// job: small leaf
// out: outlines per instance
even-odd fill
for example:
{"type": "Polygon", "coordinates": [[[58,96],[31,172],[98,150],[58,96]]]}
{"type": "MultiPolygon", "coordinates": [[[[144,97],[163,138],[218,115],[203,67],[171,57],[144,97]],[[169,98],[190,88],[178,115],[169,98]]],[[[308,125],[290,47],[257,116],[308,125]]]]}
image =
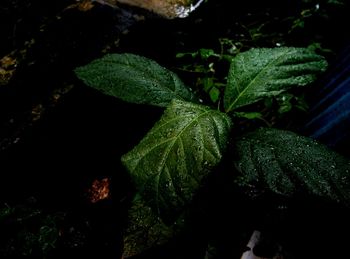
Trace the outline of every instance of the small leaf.
{"type": "Polygon", "coordinates": [[[236,167],[241,174],[239,178],[238,183],[243,186],[248,185],[257,184],[276,193],[289,196],[297,192],[300,188],[316,195],[330,198],[339,201],[349,201],[350,197],[350,161],[331,150],[325,146],[309,138],[301,136],[291,132],[270,128],[263,128],[247,134],[236,142],[236,149],[239,157],[235,160],[236,167]]]}
{"type": "Polygon", "coordinates": [[[218,88],[214,87],[209,91],[209,95],[213,103],[216,103],[218,100],[220,96],[220,90],[218,88]]]}
{"type": "Polygon", "coordinates": [[[205,92],[209,92],[210,90],[214,85],[214,78],[210,77],[205,77],[200,80],[203,85],[203,88],[205,92]]]}
{"type": "Polygon", "coordinates": [[[292,104],[290,102],[286,102],[284,103],[278,108],[278,112],[279,114],[283,114],[291,111],[292,109],[292,104]]]}
{"type": "Polygon", "coordinates": [[[188,56],[186,55],[190,55],[193,53],[177,53],[175,57],[178,58],[182,58],[188,56]]]}
{"type": "Polygon", "coordinates": [[[257,112],[235,112],[234,114],[239,117],[249,119],[263,119],[263,115],[261,113],[257,112]]]}
{"type": "Polygon", "coordinates": [[[315,80],[317,75],[326,69],[327,64],[324,58],[307,49],[301,48],[292,48],[283,47],[270,49],[265,48],[257,49],[252,49],[246,52],[238,54],[232,61],[228,77],[228,84],[225,92],[224,103],[225,109],[228,113],[233,110],[256,102],[265,97],[274,96],[295,86],[303,86],[311,83],[315,80]]]}
{"type": "Polygon", "coordinates": [[[194,193],[200,187],[203,180],[213,168],[220,161],[227,142],[229,132],[231,125],[231,120],[226,114],[213,110],[208,107],[185,102],[178,100],[174,100],[166,110],[164,114],[161,118],[138,145],[131,151],[122,157],[122,161],[130,173],[139,191],[141,191],[145,199],[152,208],[166,221],[170,221],[179,214],[192,199],[194,193]]]}
{"type": "MultiPolygon", "coordinates": [[[[133,201],[132,205],[128,212],[128,226],[125,231],[123,241],[124,241],[123,258],[128,258],[139,254],[151,248],[162,245],[166,243],[178,233],[182,229],[182,224],[174,224],[170,226],[165,225],[159,217],[154,213],[150,207],[149,208],[138,194],[133,201]]],[[[179,219],[179,222],[182,223],[182,219],[179,219]]]]}
{"type": "Polygon", "coordinates": [[[80,67],[75,70],[77,76],[88,86],[95,88],[108,95],[114,96],[128,102],[142,104],[148,104],[158,106],[165,107],[169,104],[171,100],[175,98],[189,101],[194,100],[194,96],[190,91],[174,73],[162,67],[154,61],[143,57],[132,54],[110,54],[94,61],[87,65],[80,67]]]}
{"type": "Polygon", "coordinates": [[[292,94],[284,93],[283,93],[276,97],[276,99],[279,106],[278,111],[279,115],[280,114],[286,113],[291,111],[293,107],[292,102],[294,96],[292,94]]]}
{"type": "Polygon", "coordinates": [[[199,54],[200,56],[203,60],[207,60],[209,58],[213,56],[214,57],[219,57],[221,56],[217,54],[213,51],[215,50],[209,49],[205,49],[203,48],[199,50],[199,54]]]}

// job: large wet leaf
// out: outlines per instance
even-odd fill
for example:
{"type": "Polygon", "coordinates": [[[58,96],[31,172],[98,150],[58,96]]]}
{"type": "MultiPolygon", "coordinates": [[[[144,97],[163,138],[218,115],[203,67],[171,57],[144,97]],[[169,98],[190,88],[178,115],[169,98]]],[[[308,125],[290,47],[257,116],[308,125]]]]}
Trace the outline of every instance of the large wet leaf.
{"type": "Polygon", "coordinates": [[[225,110],[228,112],[243,106],[251,104],[265,97],[277,95],[290,88],[296,86],[303,86],[312,83],[316,78],[318,74],[326,69],[327,64],[324,58],[307,49],[301,48],[290,48],[284,47],[270,49],[266,48],[252,49],[236,56],[232,61],[229,73],[227,86],[225,91],[224,102],[225,110]]]}
{"type": "Polygon", "coordinates": [[[190,91],[174,73],[162,67],[154,61],[143,57],[132,54],[109,54],[75,70],[77,76],[89,86],[99,90],[106,94],[114,96],[128,102],[142,104],[148,104],[165,107],[169,104],[171,100],[175,98],[190,101],[195,98],[190,91]]]}
{"type": "Polygon", "coordinates": [[[138,145],[131,151],[122,157],[122,161],[130,173],[139,191],[141,191],[145,199],[148,203],[164,220],[169,221],[174,219],[192,199],[194,192],[200,187],[203,180],[208,174],[214,166],[218,164],[225,149],[231,124],[231,121],[226,114],[213,110],[208,107],[178,100],[174,100],[166,110],[164,114],[161,118],[138,145]]]}
{"type": "Polygon", "coordinates": [[[183,219],[181,218],[174,224],[169,226],[163,223],[161,219],[155,214],[151,208],[147,206],[141,197],[138,194],[133,201],[132,205],[128,212],[128,224],[124,234],[123,243],[124,243],[123,258],[128,258],[139,254],[146,251],[151,248],[162,245],[168,242],[182,229],[183,219]]]}
{"type": "Polygon", "coordinates": [[[236,146],[238,157],[235,163],[237,168],[241,173],[238,183],[242,185],[258,185],[268,189],[276,193],[286,195],[291,195],[302,190],[307,191],[316,195],[330,198],[339,201],[349,201],[350,197],[350,160],[343,157],[321,144],[309,138],[301,136],[291,132],[269,128],[263,128],[247,134],[236,142],[236,146]]]}

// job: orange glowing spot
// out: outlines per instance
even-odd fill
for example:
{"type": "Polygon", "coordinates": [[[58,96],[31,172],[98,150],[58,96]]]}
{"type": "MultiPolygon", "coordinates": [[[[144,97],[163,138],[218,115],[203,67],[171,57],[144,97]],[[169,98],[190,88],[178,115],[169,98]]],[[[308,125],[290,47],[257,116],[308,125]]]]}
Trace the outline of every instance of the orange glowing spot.
{"type": "Polygon", "coordinates": [[[91,187],[88,192],[89,192],[89,198],[92,203],[95,203],[101,200],[107,199],[110,198],[110,179],[108,178],[104,178],[100,180],[94,180],[91,187]]]}
{"type": "Polygon", "coordinates": [[[88,11],[94,7],[93,3],[89,0],[85,0],[81,2],[80,2],[77,7],[78,7],[78,10],[81,11],[88,11]]]}

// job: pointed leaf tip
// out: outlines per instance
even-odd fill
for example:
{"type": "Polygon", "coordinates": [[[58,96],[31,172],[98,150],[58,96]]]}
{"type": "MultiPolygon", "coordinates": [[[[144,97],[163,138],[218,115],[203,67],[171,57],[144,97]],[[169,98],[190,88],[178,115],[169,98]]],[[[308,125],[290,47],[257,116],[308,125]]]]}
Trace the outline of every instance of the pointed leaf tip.
{"type": "Polygon", "coordinates": [[[195,99],[192,93],[173,72],[164,68],[152,60],[133,54],[109,54],[84,66],[76,68],[75,72],[78,78],[82,80],[85,84],[102,92],[108,95],[114,96],[118,98],[131,103],[155,105],[155,106],[166,107],[170,102],[174,98],[190,101],[194,101],[195,99]]]}
{"type": "Polygon", "coordinates": [[[224,106],[226,111],[229,112],[233,110],[256,102],[265,97],[274,96],[295,86],[304,86],[311,83],[316,79],[317,75],[324,71],[327,67],[327,63],[323,57],[316,54],[311,50],[304,48],[280,47],[282,48],[259,48],[250,50],[237,55],[232,61],[228,77],[228,81],[224,97],[224,106]]]}

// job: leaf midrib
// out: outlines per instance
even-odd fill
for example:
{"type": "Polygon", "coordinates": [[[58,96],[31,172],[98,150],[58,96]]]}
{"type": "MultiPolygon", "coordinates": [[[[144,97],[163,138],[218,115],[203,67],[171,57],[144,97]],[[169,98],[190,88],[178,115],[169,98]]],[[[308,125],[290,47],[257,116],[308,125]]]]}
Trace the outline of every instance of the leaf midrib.
{"type": "Polygon", "coordinates": [[[156,206],[159,214],[159,207],[160,209],[159,202],[159,185],[160,177],[164,171],[164,170],[161,169],[165,167],[164,166],[167,160],[167,158],[171,150],[178,139],[179,139],[183,132],[184,132],[195,122],[199,120],[199,118],[209,113],[214,112],[214,111],[209,110],[202,113],[195,118],[186,126],[179,132],[177,136],[174,137],[172,142],[166,150],[160,165],[159,166],[160,169],[156,176],[155,180],[156,182],[156,206]]]}
{"type": "MultiPolygon", "coordinates": [[[[156,132],[160,130],[165,126],[175,121],[188,117],[193,116],[191,115],[188,115],[184,116],[180,116],[176,118],[172,119],[171,119],[160,125],[155,129],[154,129],[152,133],[156,132]]],[[[147,150],[147,151],[143,153],[143,156],[145,156],[153,150],[158,147],[172,140],[177,138],[177,136],[173,136],[161,142],[159,142],[155,145],[148,149],[147,150]]],[[[210,111],[207,110],[196,117],[195,118],[194,120],[196,120],[205,113],[213,112],[215,111],[208,110],[210,111]]],[[[129,159],[124,159],[124,162],[127,161],[131,160],[129,159]]],[[[183,132],[181,131],[180,131],[181,133],[183,132]]],[[[142,159],[141,157],[140,161],[142,159]]],[[[190,125],[186,126],[187,127],[190,125]]]]}
{"type": "MultiPolygon", "coordinates": [[[[261,75],[264,72],[269,68],[279,61],[287,52],[288,54],[288,49],[287,49],[279,56],[275,59],[271,61],[255,76],[247,86],[247,87],[242,90],[238,95],[235,100],[234,100],[226,111],[226,113],[230,112],[232,109],[232,108],[237,102],[253,84],[261,75]]],[[[292,51],[291,54],[297,51],[292,51]]]]}
{"type": "MultiPolygon", "coordinates": [[[[295,167],[291,166],[287,169],[283,169],[282,171],[289,171],[289,174],[287,174],[288,178],[291,179],[292,173],[296,173],[296,176],[298,180],[299,181],[304,185],[308,186],[309,191],[313,192],[311,193],[315,193],[313,190],[315,185],[316,187],[317,185],[317,180],[313,181],[312,181],[313,179],[309,177],[306,177],[308,181],[312,182],[316,183],[313,185],[311,185],[301,177],[305,177],[305,172],[305,171],[302,170],[297,173],[294,171],[295,167]]],[[[273,151],[274,157],[275,155],[275,160],[280,167],[283,168],[282,165],[283,165],[282,161],[286,161],[285,157],[281,157],[276,155],[276,151],[280,151],[282,149],[283,152],[283,148],[281,148],[281,145],[277,145],[258,138],[254,138],[255,141],[262,141],[258,143],[260,144],[258,145],[265,146],[269,150],[272,146],[275,150],[273,151]]],[[[298,159],[303,161],[302,165],[303,164],[307,164],[310,162],[303,156],[299,156],[298,159]]],[[[326,176],[322,174],[322,180],[329,178],[329,180],[333,180],[328,176],[330,175],[326,175],[326,176]]],[[[292,179],[291,181],[295,186],[295,184],[292,179]]],[[[256,142],[254,142],[254,145],[256,145],[256,142]]],[[[314,167],[311,168],[314,169],[314,167]]]]}
{"type": "MultiPolygon", "coordinates": [[[[170,76],[172,82],[174,86],[174,90],[170,89],[169,87],[163,86],[159,80],[156,76],[156,75],[150,73],[149,74],[147,70],[139,70],[137,66],[132,66],[134,65],[127,62],[116,62],[112,60],[109,60],[105,63],[118,64],[127,68],[131,68],[136,70],[134,71],[140,72],[144,75],[146,75],[151,79],[146,81],[152,81],[156,83],[161,89],[164,89],[164,91],[169,93],[177,97],[178,99],[183,100],[184,100],[184,98],[176,93],[176,89],[175,84],[173,77],[169,72],[165,70],[165,73],[170,76]]],[[[110,74],[114,74],[113,70],[111,68],[110,73],[110,74]]],[[[164,69],[158,63],[157,65],[161,68],[164,69]]]]}

